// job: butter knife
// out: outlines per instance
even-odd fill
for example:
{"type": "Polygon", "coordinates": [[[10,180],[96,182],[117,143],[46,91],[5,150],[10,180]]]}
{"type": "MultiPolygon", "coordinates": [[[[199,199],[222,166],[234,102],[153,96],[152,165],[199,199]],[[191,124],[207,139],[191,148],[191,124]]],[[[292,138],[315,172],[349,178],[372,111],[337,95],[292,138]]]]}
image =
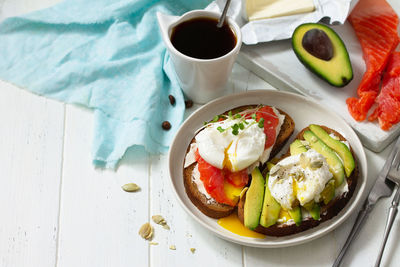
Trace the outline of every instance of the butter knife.
{"type": "Polygon", "coordinates": [[[345,243],[335,261],[332,267],[337,267],[341,265],[341,262],[347,251],[351,243],[359,232],[362,226],[363,226],[368,215],[375,205],[380,198],[387,197],[391,196],[395,184],[387,179],[386,178],[392,162],[396,154],[400,147],[400,137],[399,137],[384,165],[378,176],[378,177],[369,193],[369,194],[363,205],[363,207],[358,214],[358,215],[351,231],[345,243]]]}

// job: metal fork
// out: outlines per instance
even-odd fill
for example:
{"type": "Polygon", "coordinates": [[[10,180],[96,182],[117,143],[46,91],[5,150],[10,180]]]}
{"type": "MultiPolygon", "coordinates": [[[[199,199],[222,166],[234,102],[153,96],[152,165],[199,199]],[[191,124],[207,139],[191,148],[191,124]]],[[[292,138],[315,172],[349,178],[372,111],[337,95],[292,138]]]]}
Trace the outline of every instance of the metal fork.
{"type": "Polygon", "coordinates": [[[388,217],[386,223],[384,234],[384,238],[382,242],[381,246],[376,263],[375,262],[375,267],[379,267],[382,257],[387,240],[392,227],[393,223],[398,211],[398,206],[400,198],[400,192],[399,188],[400,182],[400,152],[398,152],[395,157],[393,161],[390,169],[388,173],[387,178],[397,184],[395,196],[392,201],[391,206],[389,209],[388,217]]]}

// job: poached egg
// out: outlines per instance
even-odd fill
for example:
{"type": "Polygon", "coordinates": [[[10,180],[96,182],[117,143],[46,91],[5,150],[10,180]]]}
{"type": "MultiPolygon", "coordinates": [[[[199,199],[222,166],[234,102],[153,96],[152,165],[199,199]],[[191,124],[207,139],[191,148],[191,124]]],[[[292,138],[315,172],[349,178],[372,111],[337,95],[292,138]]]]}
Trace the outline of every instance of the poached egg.
{"type": "Polygon", "coordinates": [[[324,189],[326,184],[333,176],[329,170],[329,167],[324,157],[312,149],[307,150],[309,151],[287,157],[271,168],[268,182],[268,186],[272,195],[279,204],[286,210],[292,209],[293,205],[298,201],[302,206],[307,203],[313,200],[319,202],[321,193],[324,189]]]}
{"type": "Polygon", "coordinates": [[[200,155],[206,162],[219,169],[227,168],[232,172],[236,172],[246,168],[258,161],[263,154],[266,138],[263,127],[259,127],[258,123],[253,119],[239,119],[229,118],[222,121],[209,124],[195,137],[200,155]],[[237,134],[233,134],[232,126],[240,124],[245,128],[239,130],[237,134]]]}

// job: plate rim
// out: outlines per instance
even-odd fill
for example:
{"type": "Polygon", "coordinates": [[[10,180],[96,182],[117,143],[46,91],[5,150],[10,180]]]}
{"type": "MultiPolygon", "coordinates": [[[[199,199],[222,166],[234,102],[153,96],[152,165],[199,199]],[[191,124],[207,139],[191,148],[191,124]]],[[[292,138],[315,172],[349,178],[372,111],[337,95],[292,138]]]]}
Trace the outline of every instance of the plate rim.
{"type": "MultiPolygon", "coordinates": [[[[263,89],[259,90],[249,90],[220,97],[204,105],[190,115],[182,124],[176,133],[172,141],[168,154],[168,161],[169,183],[174,193],[175,197],[185,211],[198,223],[222,239],[238,244],[251,247],[270,248],[288,247],[301,244],[312,241],[325,235],[337,228],[353,214],[360,205],[366,186],[367,175],[366,156],[364,148],[358,136],[345,120],[335,113],[327,109],[309,97],[294,93],[275,90],[268,90],[263,89]],[[335,223],[327,225],[322,228],[303,238],[296,240],[287,239],[280,241],[273,240],[263,241],[263,239],[256,239],[260,242],[253,243],[255,239],[249,238],[248,242],[235,237],[225,235],[196,216],[186,205],[180,197],[172,178],[172,170],[176,165],[172,164],[172,157],[171,157],[179,137],[185,131],[185,127],[198,114],[212,106],[217,105],[222,102],[236,99],[239,97],[248,97],[261,95],[265,95],[271,94],[279,96],[284,96],[296,98],[306,103],[311,103],[324,111],[337,120],[341,121],[343,126],[356,138],[361,155],[357,154],[356,156],[359,166],[359,177],[355,191],[349,202],[345,212],[342,210],[335,216],[332,219],[336,217],[335,223]]],[[[298,237],[307,232],[307,231],[292,235],[298,237]]],[[[247,238],[242,236],[237,236],[241,238],[247,238]]],[[[232,104],[232,108],[236,107],[232,104]]]]}

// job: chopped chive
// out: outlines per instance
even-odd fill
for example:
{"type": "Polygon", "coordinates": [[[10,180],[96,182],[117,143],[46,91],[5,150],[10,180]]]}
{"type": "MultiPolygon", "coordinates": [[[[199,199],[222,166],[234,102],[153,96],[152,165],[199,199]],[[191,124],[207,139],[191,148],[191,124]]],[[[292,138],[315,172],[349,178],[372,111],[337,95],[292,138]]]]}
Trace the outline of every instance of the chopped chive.
{"type": "Polygon", "coordinates": [[[239,127],[241,131],[242,130],[244,129],[244,124],[243,123],[239,123],[239,127]]]}
{"type": "Polygon", "coordinates": [[[217,122],[219,120],[219,116],[217,115],[215,116],[214,117],[212,121],[213,122],[217,122]]]}
{"type": "Polygon", "coordinates": [[[256,114],[254,112],[251,116],[252,119],[256,120],[256,114]]]}
{"type": "Polygon", "coordinates": [[[261,128],[265,127],[264,126],[264,118],[261,118],[258,123],[258,126],[261,128]]]}
{"type": "Polygon", "coordinates": [[[202,124],[207,125],[209,123],[206,121],[202,124]]]}
{"type": "Polygon", "coordinates": [[[245,124],[249,124],[250,123],[245,120],[244,122],[245,124]]]}
{"type": "Polygon", "coordinates": [[[237,123],[231,126],[232,130],[233,128],[232,133],[234,135],[238,135],[239,130],[239,126],[237,123]]]}
{"type": "Polygon", "coordinates": [[[240,119],[242,116],[240,114],[236,114],[235,117],[236,119],[240,119]]]}
{"type": "Polygon", "coordinates": [[[220,126],[216,128],[218,129],[217,130],[221,133],[225,131],[225,129],[224,129],[220,126]]]}
{"type": "Polygon", "coordinates": [[[232,118],[232,111],[229,111],[228,113],[228,117],[231,118],[232,118]]]}

